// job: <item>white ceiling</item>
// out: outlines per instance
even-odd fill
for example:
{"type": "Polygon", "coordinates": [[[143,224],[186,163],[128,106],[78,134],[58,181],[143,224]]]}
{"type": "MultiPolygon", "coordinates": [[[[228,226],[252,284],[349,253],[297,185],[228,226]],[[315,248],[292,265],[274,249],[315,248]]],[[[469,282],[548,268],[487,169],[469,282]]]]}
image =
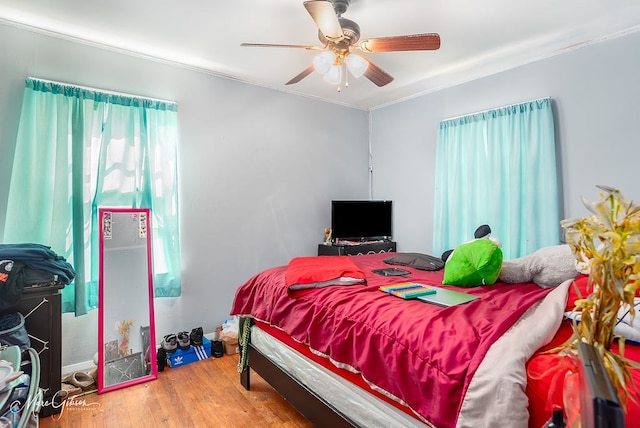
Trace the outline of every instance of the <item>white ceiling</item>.
{"type": "Polygon", "coordinates": [[[25,26],[50,34],[182,65],[216,75],[364,109],[371,109],[471,80],[605,39],[637,31],[640,27],[640,0],[352,0],[345,16],[361,26],[361,39],[435,32],[441,35],[441,49],[434,51],[390,52],[363,55],[396,79],[381,89],[365,78],[351,79],[349,87],[338,93],[335,87],[324,82],[321,75],[313,73],[297,84],[285,86],[286,82],[310,65],[317,52],[303,49],[240,47],[241,42],[309,45],[320,46],[314,22],[303,6],[303,0],[108,0],[0,0],[0,22],[25,26]]]}

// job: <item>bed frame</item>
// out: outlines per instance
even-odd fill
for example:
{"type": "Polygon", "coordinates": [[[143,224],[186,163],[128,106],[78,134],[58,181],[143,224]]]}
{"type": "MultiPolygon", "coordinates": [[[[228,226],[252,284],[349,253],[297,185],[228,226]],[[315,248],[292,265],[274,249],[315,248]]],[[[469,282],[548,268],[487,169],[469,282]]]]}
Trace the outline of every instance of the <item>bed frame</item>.
{"type": "MultiPolygon", "coordinates": [[[[328,428],[357,427],[358,425],[325,401],[311,390],[278,366],[253,346],[249,340],[247,344],[246,365],[240,373],[240,382],[246,390],[250,390],[250,369],[252,369],[268,383],[284,398],[288,401],[315,426],[321,428],[328,428]]],[[[248,321],[242,319],[241,324],[248,321]]]]}

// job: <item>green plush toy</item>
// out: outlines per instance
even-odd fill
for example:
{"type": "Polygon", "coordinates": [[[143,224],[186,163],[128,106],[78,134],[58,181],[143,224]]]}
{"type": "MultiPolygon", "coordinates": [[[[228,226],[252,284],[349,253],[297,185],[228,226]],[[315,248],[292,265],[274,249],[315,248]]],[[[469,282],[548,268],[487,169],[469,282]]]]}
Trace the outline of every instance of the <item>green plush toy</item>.
{"type": "Polygon", "coordinates": [[[503,256],[499,241],[486,236],[466,243],[461,245],[449,254],[445,262],[443,284],[470,287],[493,284],[497,279],[501,271],[503,256]]]}

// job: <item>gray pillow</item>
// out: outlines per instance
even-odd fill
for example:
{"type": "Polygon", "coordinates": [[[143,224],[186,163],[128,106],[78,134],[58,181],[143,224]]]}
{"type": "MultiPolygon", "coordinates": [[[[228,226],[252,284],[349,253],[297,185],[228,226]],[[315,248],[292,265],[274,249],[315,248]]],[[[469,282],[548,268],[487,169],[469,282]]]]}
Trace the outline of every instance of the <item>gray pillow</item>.
{"type": "Polygon", "coordinates": [[[384,259],[383,261],[388,264],[405,266],[421,270],[434,271],[442,269],[444,267],[444,263],[441,258],[419,253],[398,253],[393,256],[384,259]]]}
{"type": "Polygon", "coordinates": [[[579,273],[576,266],[576,259],[568,245],[564,244],[542,248],[527,256],[511,260],[507,260],[503,261],[501,271],[498,279],[503,282],[508,283],[515,283],[534,282],[539,286],[545,288],[550,288],[555,287],[567,280],[576,278],[579,273]]]}

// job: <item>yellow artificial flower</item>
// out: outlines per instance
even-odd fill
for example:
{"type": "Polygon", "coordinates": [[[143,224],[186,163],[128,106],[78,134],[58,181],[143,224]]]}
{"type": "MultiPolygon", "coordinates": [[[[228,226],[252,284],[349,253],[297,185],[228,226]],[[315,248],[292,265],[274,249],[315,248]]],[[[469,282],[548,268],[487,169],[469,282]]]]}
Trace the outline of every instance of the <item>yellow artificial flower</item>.
{"type": "Polygon", "coordinates": [[[640,214],[640,205],[627,201],[619,190],[606,186],[596,186],[602,191],[600,201],[590,202],[583,198],[583,203],[593,215],[583,218],[562,220],[561,225],[565,230],[566,240],[578,262],[587,268],[589,273],[588,288],[591,292],[587,297],[576,300],[574,311],[581,311],[582,315],[580,323],[573,323],[574,334],[562,348],[575,353],[578,342],[585,342],[594,346],[599,350],[608,373],[621,398],[622,402],[626,403],[628,385],[632,383],[629,367],[640,368],[640,364],[624,358],[624,337],[615,334],[614,330],[620,309],[628,310],[631,317],[635,316],[634,300],[636,291],[640,286],[640,214]],[[620,355],[611,352],[611,344],[618,339],[620,355]]]}

